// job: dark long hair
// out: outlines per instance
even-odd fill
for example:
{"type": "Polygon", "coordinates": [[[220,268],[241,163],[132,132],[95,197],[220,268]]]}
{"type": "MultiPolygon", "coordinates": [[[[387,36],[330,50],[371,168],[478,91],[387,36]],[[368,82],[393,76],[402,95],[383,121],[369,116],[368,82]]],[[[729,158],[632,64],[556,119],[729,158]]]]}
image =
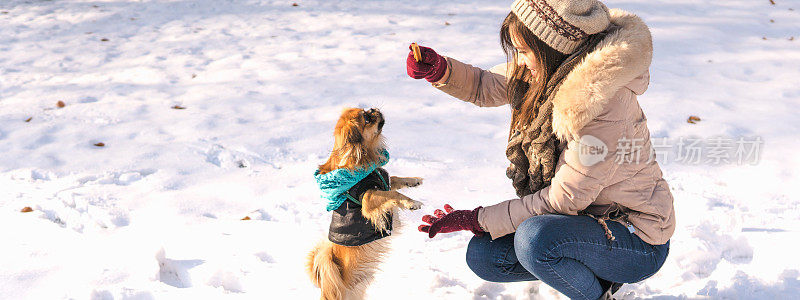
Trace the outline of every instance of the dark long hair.
{"type": "Polygon", "coordinates": [[[519,129],[530,123],[537,113],[539,107],[544,100],[545,87],[552,75],[567,56],[554,49],[533,34],[518,18],[512,11],[505,19],[501,27],[500,34],[501,44],[509,63],[511,77],[508,83],[507,96],[511,103],[512,109],[512,120],[510,130],[519,129]],[[537,65],[535,69],[539,76],[534,77],[528,69],[517,67],[517,53],[511,39],[512,32],[532,50],[535,56],[537,65]]]}

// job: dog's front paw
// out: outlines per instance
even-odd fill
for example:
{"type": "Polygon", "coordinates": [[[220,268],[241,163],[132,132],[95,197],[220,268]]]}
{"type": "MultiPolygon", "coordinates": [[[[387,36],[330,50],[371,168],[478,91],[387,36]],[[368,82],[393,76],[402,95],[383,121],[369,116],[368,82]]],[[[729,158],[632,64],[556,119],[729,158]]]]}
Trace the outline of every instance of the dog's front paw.
{"type": "Polygon", "coordinates": [[[404,202],[404,204],[405,208],[412,211],[420,209],[423,205],[423,203],[419,201],[413,200],[408,200],[404,202]]]}
{"type": "Polygon", "coordinates": [[[390,184],[393,189],[399,189],[407,187],[414,187],[418,186],[423,183],[423,178],[419,177],[396,177],[392,176],[390,179],[390,184]]]}
{"type": "Polygon", "coordinates": [[[421,185],[423,182],[423,178],[419,177],[410,177],[412,178],[407,178],[408,180],[406,184],[407,187],[415,187],[421,185]]]}

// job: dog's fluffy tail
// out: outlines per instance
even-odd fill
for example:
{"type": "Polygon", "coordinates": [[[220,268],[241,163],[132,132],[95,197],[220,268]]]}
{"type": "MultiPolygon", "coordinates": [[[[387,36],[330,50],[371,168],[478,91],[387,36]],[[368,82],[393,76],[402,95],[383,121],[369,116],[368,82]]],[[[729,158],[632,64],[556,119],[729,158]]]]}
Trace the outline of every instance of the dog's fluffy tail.
{"type": "Polygon", "coordinates": [[[345,283],[342,277],[342,267],[338,264],[339,260],[334,256],[334,244],[326,240],[321,242],[309,253],[306,265],[308,273],[314,285],[320,288],[322,292],[321,299],[328,300],[339,300],[343,299],[345,288],[345,283]]]}

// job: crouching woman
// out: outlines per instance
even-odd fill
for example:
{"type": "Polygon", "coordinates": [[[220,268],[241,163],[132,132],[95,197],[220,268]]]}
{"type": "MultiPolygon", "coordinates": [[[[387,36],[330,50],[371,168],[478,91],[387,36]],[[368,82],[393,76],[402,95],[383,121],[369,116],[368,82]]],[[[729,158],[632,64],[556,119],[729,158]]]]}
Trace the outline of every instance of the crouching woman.
{"type": "Polygon", "coordinates": [[[675,225],[672,195],[658,164],[652,157],[651,144],[645,116],[636,99],[648,86],[652,47],[650,31],[640,18],[628,12],[612,9],[595,0],[517,0],[500,28],[501,42],[510,63],[484,70],[438,54],[430,48],[422,47],[419,62],[410,52],[407,58],[408,74],[414,78],[427,80],[447,94],[482,107],[491,107],[510,104],[512,115],[506,154],[511,163],[506,172],[520,198],[470,210],[454,210],[449,206],[424,217],[420,230],[432,237],[438,233],[468,230],[477,233],[467,248],[467,264],[482,279],[497,282],[541,280],[567,296],[576,299],[593,299],[610,296],[621,284],[638,282],[655,274],[665,262],[675,225]]]}

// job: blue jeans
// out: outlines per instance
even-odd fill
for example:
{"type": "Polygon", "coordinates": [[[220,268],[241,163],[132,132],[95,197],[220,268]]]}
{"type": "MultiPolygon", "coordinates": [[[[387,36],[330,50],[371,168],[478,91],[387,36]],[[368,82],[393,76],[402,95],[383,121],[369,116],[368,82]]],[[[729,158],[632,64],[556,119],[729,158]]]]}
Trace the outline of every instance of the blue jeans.
{"type": "Polygon", "coordinates": [[[494,240],[487,235],[472,238],[467,249],[466,259],[469,267],[476,275],[485,280],[495,282],[510,282],[540,280],[572,299],[598,299],[604,291],[599,279],[612,282],[629,283],[641,281],[655,274],[665,262],[669,248],[669,242],[663,245],[651,245],[643,241],[620,223],[611,221],[606,222],[615,238],[613,242],[607,239],[604,230],[595,219],[585,216],[549,215],[542,215],[529,218],[519,225],[516,232],[494,240]]]}

